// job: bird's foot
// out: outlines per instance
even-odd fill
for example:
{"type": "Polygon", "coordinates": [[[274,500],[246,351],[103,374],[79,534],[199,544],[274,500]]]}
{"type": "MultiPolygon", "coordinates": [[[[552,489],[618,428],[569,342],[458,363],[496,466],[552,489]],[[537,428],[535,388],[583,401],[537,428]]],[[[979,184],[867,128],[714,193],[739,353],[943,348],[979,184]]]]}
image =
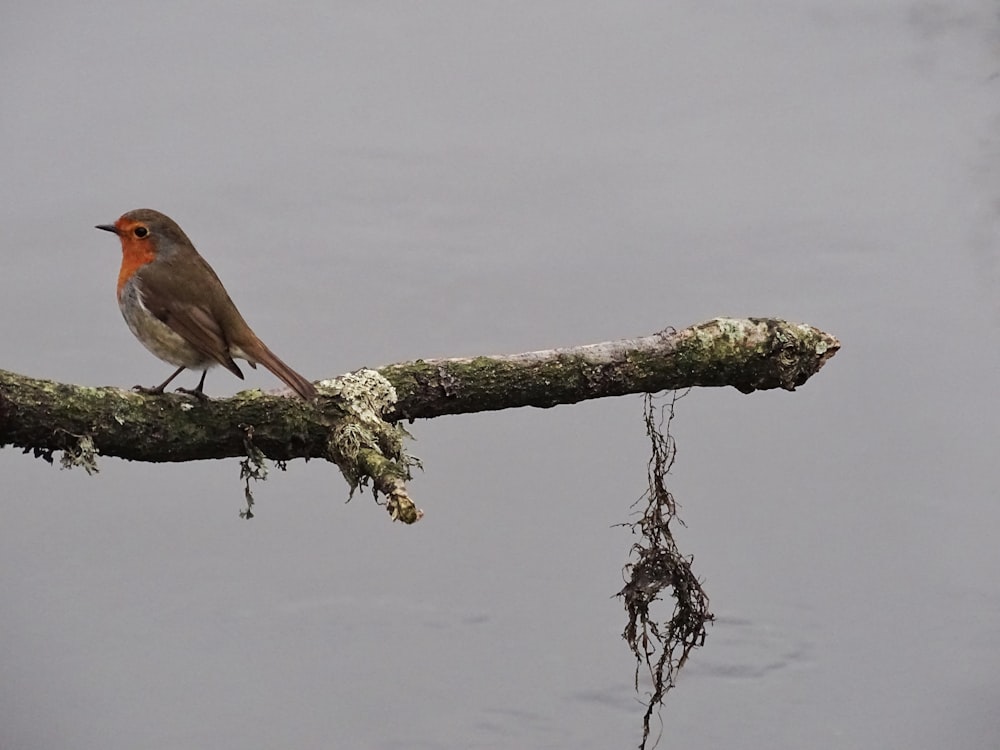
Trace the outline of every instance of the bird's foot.
{"type": "Polygon", "coordinates": [[[139,385],[134,385],[131,390],[144,395],[162,395],[164,391],[163,386],[151,387],[147,387],[139,385]]]}
{"type": "Polygon", "coordinates": [[[176,392],[195,397],[199,400],[205,402],[210,400],[210,397],[204,393],[201,387],[193,389],[182,388],[178,387],[176,392]]]}

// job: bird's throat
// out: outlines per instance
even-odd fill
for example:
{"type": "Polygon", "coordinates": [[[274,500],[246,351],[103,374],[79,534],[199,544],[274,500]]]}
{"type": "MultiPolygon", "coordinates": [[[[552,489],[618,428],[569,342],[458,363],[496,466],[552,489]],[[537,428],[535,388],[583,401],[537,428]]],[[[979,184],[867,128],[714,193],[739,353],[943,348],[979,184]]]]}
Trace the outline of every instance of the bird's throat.
{"type": "Polygon", "coordinates": [[[141,268],[154,260],[156,256],[151,243],[129,244],[123,243],[122,262],[117,284],[117,293],[120,300],[123,287],[134,274],[141,268]]]}

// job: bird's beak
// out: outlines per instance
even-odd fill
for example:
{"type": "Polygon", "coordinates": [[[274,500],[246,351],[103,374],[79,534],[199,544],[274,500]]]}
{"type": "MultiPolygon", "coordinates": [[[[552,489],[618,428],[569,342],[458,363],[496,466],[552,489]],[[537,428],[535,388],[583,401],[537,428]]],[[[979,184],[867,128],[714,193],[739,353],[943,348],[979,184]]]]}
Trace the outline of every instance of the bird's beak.
{"type": "Polygon", "coordinates": [[[118,228],[112,224],[105,224],[103,225],[96,225],[95,228],[117,234],[119,234],[118,228]]]}

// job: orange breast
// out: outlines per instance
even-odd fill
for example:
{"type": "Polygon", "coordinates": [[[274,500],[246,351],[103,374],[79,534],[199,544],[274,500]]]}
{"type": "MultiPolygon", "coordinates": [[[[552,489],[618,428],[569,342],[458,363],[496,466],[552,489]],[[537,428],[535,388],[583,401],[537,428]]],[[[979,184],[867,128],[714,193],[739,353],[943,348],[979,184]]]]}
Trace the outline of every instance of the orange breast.
{"type": "Polygon", "coordinates": [[[130,242],[126,239],[122,242],[123,247],[122,262],[118,279],[117,290],[119,298],[121,297],[122,289],[127,282],[140,268],[154,260],[156,256],[152,244],[148,242],[130,242]]]}

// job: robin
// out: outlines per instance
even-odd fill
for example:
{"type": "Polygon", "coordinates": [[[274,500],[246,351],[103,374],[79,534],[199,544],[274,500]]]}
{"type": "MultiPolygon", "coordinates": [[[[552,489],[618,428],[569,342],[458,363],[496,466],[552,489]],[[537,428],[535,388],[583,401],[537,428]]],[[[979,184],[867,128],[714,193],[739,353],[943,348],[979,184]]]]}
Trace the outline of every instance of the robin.
{"type": "Polygon", "coordinates": [[[121,240],[122,260],[117,287],[118,302],[123,316],[131,331],[150,352],[178,369],[160,385],[152,388],[136,386],[137,391],[157,395],[185,369],[203,370],[196,389],[177,389],[204,399],[203,387],[208,368],[221,365],[241,379],[243,375],[234,358],[245,359],[252,368],[259,362],[305,400],[312,400],[317,394],[315,386],[283,362],[257,337],[239,312],[212,268],[197,251],[180,227],[166,215],[150,209],[137,209],[124,214],[112,225],[97,225],[96,228],[114,233],[121,240]]]}

